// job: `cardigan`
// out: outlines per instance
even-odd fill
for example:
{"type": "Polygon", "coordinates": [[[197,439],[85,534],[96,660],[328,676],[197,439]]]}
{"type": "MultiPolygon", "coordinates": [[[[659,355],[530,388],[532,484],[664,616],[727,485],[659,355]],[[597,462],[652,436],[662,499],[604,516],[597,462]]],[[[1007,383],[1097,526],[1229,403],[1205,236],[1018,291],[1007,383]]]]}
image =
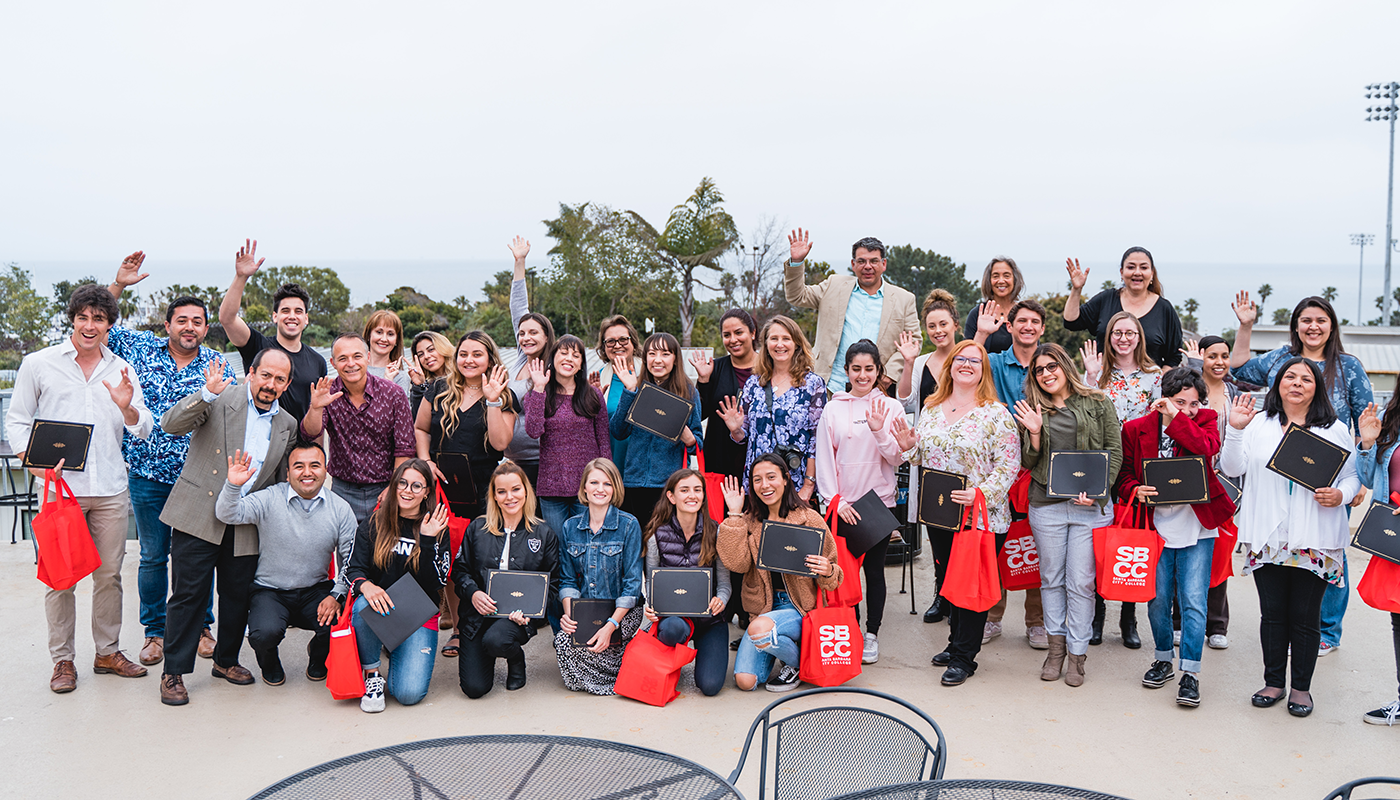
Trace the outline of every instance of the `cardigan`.
{"type": "MultiPolygon", "coordinates": [[[[744,609],[753,615],[770,612],[773,607],[772,575],[769,571],[756,567],[763,523],[749,512],[739,516],[729,516],[721,523],[718,534],[717,547],[721,561],[731,571],[743,574],[740,592],[744,609]]],[[[821,515],[809,507],[803,506],[794,509],[781,521],[790,524],[821,528],[825,531],[821,554],[832,562],[833,572],[832,576],[812,578],[789,574],[782,576],[786,590],[795,608],[804,615],[817,607],[817,590],[834,591],[843,581],[843,572],[837,561],[835,540],[821,515]]]]}

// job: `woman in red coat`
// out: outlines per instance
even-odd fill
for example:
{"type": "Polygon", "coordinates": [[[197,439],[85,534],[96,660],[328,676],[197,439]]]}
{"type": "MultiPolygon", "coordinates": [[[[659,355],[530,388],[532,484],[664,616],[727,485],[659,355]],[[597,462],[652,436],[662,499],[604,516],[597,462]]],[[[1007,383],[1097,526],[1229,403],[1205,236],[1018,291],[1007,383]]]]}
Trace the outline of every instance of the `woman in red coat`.
{"type": "Polygon", "coordinates": [[[1122,431],[1123,463],[1115,489],[1121,502],[1143,501],[1158,494],[1158,488],[1142,483],[1144,458],[1203,456],[1209,501],[1200,504],[1159,506],[1148,509],[1148,519],[1164,542],[1156,573],[1156,596],[1149,604],[1149,617],[1155,646],[1154,662],[1141,680],[1146,688],[1161,688],[1174,678],[1172,600],[1175,594],[1181,610],[1180,667],[1182,671],[1176,702],[1189,707],[1200,705],[1199,675],[1205,636],[1205,609],[1217,529],[1236,511],[1210,466],[1220,449],[1221,441],[1216,412],[1206,406],[1207,390],[1200,372],[1182,366],[1166,373],[1161,382],[1162,398],[1154,403],[1146,415],[1126,423],[1122,431]]]}

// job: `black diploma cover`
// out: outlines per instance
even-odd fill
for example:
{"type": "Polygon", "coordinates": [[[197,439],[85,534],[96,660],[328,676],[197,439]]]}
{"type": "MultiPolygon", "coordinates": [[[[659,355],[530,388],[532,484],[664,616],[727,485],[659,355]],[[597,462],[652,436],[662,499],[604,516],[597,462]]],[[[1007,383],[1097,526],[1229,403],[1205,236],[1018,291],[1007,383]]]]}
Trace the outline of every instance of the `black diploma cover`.
{"type": "Polygon", "coordinates": [[[1075,499],[1083,492],[1089,499],[1107,499],[1109,490],[1109,469],[1111,454],[1106,450],[1089,451],[1051,451],[1046,496],[1058,499],[1075,499]]]}
{"type": "Polygon", "coordinates": [[[711,568],[695,568],[659,568],[652,570],[648,598],[653,611],[662,616],[710,617],[709,603],[713,595],[711,568]]]}
{"type": "Polygon", "coordinates": [[[1205,456],[1187,456],[1181,457],[1142,459],[1142,484],[1154,487],[1158,493],[1155,497],[1145,498],[1145,504],[1152,506],[1207,503],[1209,499],[1205,456]]]}
{"type": "Polygon", "coordinates": [[[919,471],[918,521],[926,525],[942,530],[955,531],[961,528],[963,514],[965,507],[954,502],[949,495],[951,491],[966,489],[967,479],[965,475],[929,468],[924,468],[919,471]]]}
{"type": "Polygon", "coordinates": [[[407,572],[385,590],[394,606],[386,617],[367,606],[361,613],[363,619],[390,653],[438,612],[438,602],[431,599],[418,583],[411,572],[407,572]]]}
{"type": "Polygon", "coordinates": [[[627,415],[627,421],[632,425],[674,443],[679,440],[693,409],[693,404],[665,390],[653,383],[643,381],[627,415]]]}
{"type": "Polygon", "coordinates": [[[486,592],[496,604],[497,610],[493,617],[507,617],[516,610],[520,611],[528,618],[544,618],[549,587],[549,573],[543,572],[488,570],[486,592]]]}
{"type": "Polygon", "coordinates": [[[764,521],[762,528],[758,564],[760,569],[815,578],[815,573],[805,563],[806,555],[821,555],[825,529],[768,521],[764,521]]]}
{"type": "Polygon", "coordinates": [[[616,601],[603,599],[576,599],[571,602],[570,616],[577,626],[571,638],[575,646],[588,646],[590,639],[601,629],[608,627],[607,622],[616,609],[616,601]]]}
{"type": "Polygon", "coordinates": [[[1331,486],[1340,472],[1351,451],[1301,426],[1290,425],[1269,461],[1267,468],[1312,491],[1331,486]]]}
{"type": "Polygon", "coordinates": [[[79,472],[84,470],[94,428],[92,424],[39,419],[34,419],[22,466],[26,468],[53,469],[60,459],[64,460],[64,469],[79,472]]]}

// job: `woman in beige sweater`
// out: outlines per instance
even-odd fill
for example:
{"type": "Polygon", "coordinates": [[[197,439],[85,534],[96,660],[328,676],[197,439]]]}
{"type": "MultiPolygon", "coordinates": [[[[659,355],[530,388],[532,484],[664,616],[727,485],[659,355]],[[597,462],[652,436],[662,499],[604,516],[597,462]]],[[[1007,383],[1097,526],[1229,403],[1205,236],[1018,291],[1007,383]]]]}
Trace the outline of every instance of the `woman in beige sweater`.
{"type": "Polygon", "coordinates": [[[784,462],[774,454],[758,456],[750,470],[748,491],[746,497],[737,478],[728,477],[723,488],[728,514],[719,529],[717,545],[720,558],[729,570],[743,574],[740,592],[743,606],[754,617],[740,643],[735,665],[735,685],[744,692],[755,689],[761,675],[768,675],[767,690],[777,692],[789,691],[799,686],[798,671],[803,616],[817,606],[818,590],[835,590],[844,578],[836,561],[836,544],[829,530],[824,535],[821,555],[808,555],[805,562],[816,578],[772,572],[756,566],[763,523],[768,520],[825,529],[823,518],[799,497],[784,462]],[[783,663],[773,670],[775,657],[783,663]]]}

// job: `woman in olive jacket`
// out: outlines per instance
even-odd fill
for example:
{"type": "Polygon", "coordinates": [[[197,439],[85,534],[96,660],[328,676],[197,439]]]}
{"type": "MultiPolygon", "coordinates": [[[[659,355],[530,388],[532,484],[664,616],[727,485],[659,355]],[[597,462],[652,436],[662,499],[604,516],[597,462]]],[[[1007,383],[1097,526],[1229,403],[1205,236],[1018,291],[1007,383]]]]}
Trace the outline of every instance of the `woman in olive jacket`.
{"type": "Polygon", "coordinates": [[[487,593],[489,570],[544,572],[550,573],[550,591],[545,603],[559,592],[558,543],[554,532],[538,516],[536,498],[523,468],[507,459],[494,470],[486,497],[486,513],[472,522],[465,533],[463,544],[452,565],[452,578],[459,601],[461,644],[459,664],[459,685],[469,698],[476,699],[488,693],[494,684],[495,660],[503,657],[507,663],[506,690],[518,690],[527,683],[523,646],[536,632],[519,610],[504,618],[486,616],[495,613],[496,605],[487,593]]]}

